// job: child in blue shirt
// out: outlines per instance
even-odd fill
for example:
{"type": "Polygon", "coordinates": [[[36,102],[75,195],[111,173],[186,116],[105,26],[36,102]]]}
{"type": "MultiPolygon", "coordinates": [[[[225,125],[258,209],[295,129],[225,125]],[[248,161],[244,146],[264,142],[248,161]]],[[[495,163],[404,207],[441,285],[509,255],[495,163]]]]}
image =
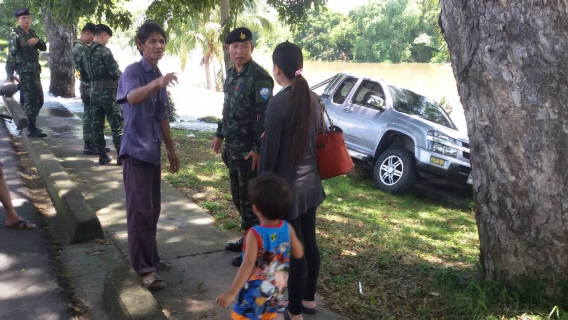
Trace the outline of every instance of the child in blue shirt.
{"type": "Polygon", "coordinates": [[[299,260],[304,254],[302,245],[291,226],[281,219],[288,213],[292,199],[292,195],[288,182],[269,171],[260,174],[249,184],[248,193],[255,214],[259,219],[260,225],[250,228],[245,235],[245,243],[243,247],[243,262],[229,291],[224,292],[217,297],[216,303],[226,309],[236,297],[236,302],[232,312],[232,319],[238,320],[255,319],[285,319],[285,315],[276,314],[287,285],[290,256],[299,260]]]}

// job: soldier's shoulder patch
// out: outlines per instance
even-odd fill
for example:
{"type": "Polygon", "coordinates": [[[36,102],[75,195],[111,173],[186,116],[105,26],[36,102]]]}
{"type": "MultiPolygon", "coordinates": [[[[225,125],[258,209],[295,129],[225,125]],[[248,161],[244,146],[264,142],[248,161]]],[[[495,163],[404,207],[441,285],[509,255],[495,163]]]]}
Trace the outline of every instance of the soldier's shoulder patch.
{"type": "Polygon", "coordinates": [[[261,97],[265,100],[267,100],[270,96],[271,90],[268,88],[261,88],[259,92],[261,97]]]}
{"type": "Polygon", "coordinates": [[[267,101],[272,95],[273,85],[270,81],[266,80],[259,80],[261,81],[256,81],[254,84],[255,92],[256,90],[257,101],[267,101]]]}
{"type": "Polygon", "coordinates": [[[256,97],[256,102],[267,102],[270,97],[272,97],[272,90],[274,87],[270,81],[266,80],[259,80],[261,81],[256,81],[254,84],[254,90],[256,97]]]}

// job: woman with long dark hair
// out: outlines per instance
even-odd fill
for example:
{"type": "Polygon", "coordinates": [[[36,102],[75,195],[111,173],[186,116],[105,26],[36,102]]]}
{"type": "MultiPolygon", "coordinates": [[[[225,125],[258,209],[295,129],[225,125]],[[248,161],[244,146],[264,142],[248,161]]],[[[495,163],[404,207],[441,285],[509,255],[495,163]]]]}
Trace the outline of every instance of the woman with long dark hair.
{"type": "Polygon", "coordinates": [[[312,314],[316,312],[315,294],[320,265],[320,257],[317,245],[315,228],[317,207],[322,203],[325,197],[317,166],[316,149],[317,134],[321,128],[321,112],[319,108],[319,100],[316,94],[312,93],[306,80],[302,75],[303,67],[303,58],[301,49],[293,43],[285,42],[278,45],[273,52],[273,77],[284,88],[270,100],[266,111],[265,130],[262,143],[259,172],[272,171],[289,182],[293,189],[294,195],[290,211],[285,218],[294,228],[305,249],[304,258],[291,260],[288,285],[289,295],[288,312],[292,319],[302,319],[302,313],[312,314]]]}

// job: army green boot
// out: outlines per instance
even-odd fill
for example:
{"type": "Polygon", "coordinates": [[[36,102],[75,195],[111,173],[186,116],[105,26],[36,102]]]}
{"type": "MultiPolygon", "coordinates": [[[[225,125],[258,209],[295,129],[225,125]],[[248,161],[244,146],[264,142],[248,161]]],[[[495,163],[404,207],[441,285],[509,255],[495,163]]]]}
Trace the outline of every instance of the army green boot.
{"type": "Polygon", "coordinates": [[[28,116],[27,119],[27,126],[28,136],[31,137],[35,137],[40,138],[47,137],[47,135],[43,133],[44,132],[40,129],[36,127],[36,117],[32,116],[28,116]]]}
{"type": "Polygon", "coordinates": [[[98,150],[93,147],[91,141],[85,141],[84,143],[84,147],[83,154],[92,155],[97,155],[99,154],[98,150]]]}
{"type": "Polygon", "coordinates": [[[118,166],[122,166],[122,159],[120,157],[120,146],[118,146],[116,147],[117,157],[117,161],[116,161],[118,166]]]}
{"type": "Polygon", "coordinates": [[[98,148],[99,154],[99,164],[103,165],[111,162],[112,160],[112,159],[107,153],[105,149],[105,147],[100,147],[98,148]]]}

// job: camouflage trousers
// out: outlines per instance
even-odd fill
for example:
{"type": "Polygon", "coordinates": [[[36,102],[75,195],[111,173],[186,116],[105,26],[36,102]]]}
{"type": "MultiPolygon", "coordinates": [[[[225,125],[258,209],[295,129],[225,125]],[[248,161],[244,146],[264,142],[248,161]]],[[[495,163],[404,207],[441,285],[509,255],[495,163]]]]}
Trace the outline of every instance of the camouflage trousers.
{"type": "Polygon", "coordinates": [[[247,192],[249,181],[255,178],[257,174],[257,171],[251,171],[252,159],[247,160],[243,159],[234,159],[228,154],[226,148],[222,154],[223,161],[229,170],[231,183],[231,192],[233,201],[241,217],[241,227],[245,230],[249,229],[249,228],[259,224],[258,218],[257,218],[252,209],[252,205],[249,200],[247,192]]]}
{"type": "Polygon", "coordinates": [[[19,75],[21,83],[21,88],[23,92],[24,96],[24,110],[26,117],[35,119],[43,105],[44,101],[43,91],[40,79],[40,73],[26,72],[19,75]]]}
{"type": "Polygon", "coordinates": [[[90,99],[90,87],[81,83],[80,86],[80,93],[81,99],[84,105],[84,110],[82,122],[83,128],[83,141],[91,141],[92,129],[92,113],[90,99]]]}
{"type": "Polygon", "coordinates": [[[106,142],[104,137],[105,115],[112,132],[112,137],[113,143],[116,149],[119,150],[121,141],[124,124],[121,106],[115,102],[117,89],[95,88],[91,88],[90,93],[90,97],[92,121],[92,129],[91,136],[92,146],[97,149],[106,146],[106,142]]]}

